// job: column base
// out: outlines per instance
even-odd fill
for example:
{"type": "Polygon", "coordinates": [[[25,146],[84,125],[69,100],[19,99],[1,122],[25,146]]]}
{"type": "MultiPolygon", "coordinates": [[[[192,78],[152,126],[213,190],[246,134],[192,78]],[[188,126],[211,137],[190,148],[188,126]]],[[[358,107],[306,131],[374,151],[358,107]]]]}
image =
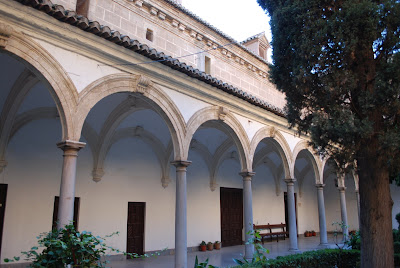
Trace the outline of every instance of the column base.
{"type": "Polygon", "coordinates": [[[322,249],[326,249],[331,248],[331,245],[327,243],[322,243],[324,244],[320,244],[319,243],[318,248],[322,249]]]}
{"type": "Polygon", "coordinates": [[[303,252],[298,249],[289,249],[289,252],[292,254],[299,254],[303,252]]]}

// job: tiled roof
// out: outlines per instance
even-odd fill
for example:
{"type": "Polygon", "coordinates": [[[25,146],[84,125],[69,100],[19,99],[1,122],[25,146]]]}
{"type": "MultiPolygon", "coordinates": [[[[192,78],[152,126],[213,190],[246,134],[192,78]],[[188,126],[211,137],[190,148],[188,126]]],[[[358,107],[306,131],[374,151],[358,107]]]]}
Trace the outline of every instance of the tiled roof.
{"type": "Polygon", "coordinates": [[[265,32],[262,32],[260,33],[250,37],[245,40],[240,42],[240,44],[244,44],[250,41],[260,37],[261,36],[265,34],[265,32]]]}
{"type": "MultiPolygon", "coordinates": [[[[79,28],[85,31],[99,36],[109,41],[133,51],[162,64],[168,66],[189,76],[204,82],[212,86],[244,100],[258,107],[260,107],[282,117],[285,117],[284,111],[280,108],[274,106],[265,101],[243,91],[195,68],[179,61],[179,60],[165,54],[149,47],[145,44],[140,43],[138,40],[132,39],[129,36],[120,34],[118,31],[113,31],[109,26],[101,25],[96,21],[91,21],[73,11],[65,10],[63,6],[54,4],[49,0],[13,0],[27,6],[30,6],[47,14],[61,21],[79,28]]],[[[176,6],[181,6],[170,0],[164,0],[176,6]]]]}
{"type": "MultiPolygon", "coordinates": [[[[227,39],[232,43],[240,47],[247,52],[258,59],[266,63],[268,63],[265,59],[256,54],[242,45],[245,42],[239,42],[233,38],[223,32],[214,26],[205,21],[190,11],[180,4],[173,0],[163,0],[166,2],[170,4],[179,9],[186,14],[214,31],[223,37],[227,39]]],[[[260,35],[258,34],[259,35],[254,35],[256,36],[260,35]]]]}

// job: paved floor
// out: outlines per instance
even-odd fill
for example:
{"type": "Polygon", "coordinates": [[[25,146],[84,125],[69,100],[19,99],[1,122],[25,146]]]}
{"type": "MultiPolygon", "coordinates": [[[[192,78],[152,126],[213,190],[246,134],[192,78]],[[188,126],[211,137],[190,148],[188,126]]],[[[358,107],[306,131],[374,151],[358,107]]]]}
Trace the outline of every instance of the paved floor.
{"type": "MultiPolygon", "coordinates": [[[[209,264],[225,268],[236,265],[235,264],[232,259],[236,258],[240,259],[244,253],[244,245],[236,246],[223,248],[220,250],[216,250],[204,252],[194,252],[188,253],[188,268],[194,267],[195,257],[198,256],[199,261],[202,262],[209,258],[209,264]]],[[[112,261],[106,266],[114,268],[174,268],[174,255],[169,255],[167,256],[160,256],[156,258],[154,257],[144,259],[126,260],[112,261]]],[[[270,242],[265,242],[264,247],[271,252],[266,256],[269,258],[275,258],[278,256],[288,255],[292,253],[288,251],[289,247],[289,241],[287,238],[286,240],[282,240],[270,242]]],[[[318,249],[319,243],[319,237],[310,237],[306,238],[302,236],[298,238],[298,246],[300,251],[308,251],[318,249]]],[[[18,268],[26,267],[26,265],[19,264],[15,265],[3,264],[0,268],[18,268]]],[[[329,246],[333,248],[336,247],[333,235],[329,235],[328,238],[329,246]]]]}
{"type": "MultiPolygon", "coordinates": [[[[220,267],[227,267],[234,266],[233,258],[241,258],[244,253],[244,245],[240,246],[221,248],[221,250],[216,250],[204,252],[194,252],[188,253],[188,268],[194,267],[195,257],[198,256],[199,261],[202,262],[209,258],[209,264],[211,264],[220,267]]],[[[162,256],[155,258],[115,261],[111,262],[108,266],[115,268],[123,268],[127,267],[132,268],[174,268],[174,255],[170,255],[168,256],[162,256]]],[[[282,240],[270,242],[265,242],[264,247],[271,252],[266,256],[269,258],[275,258],[278,256],[288,255],[292,253],[288,251],[289,247],[289,241],[287,238],[286,240],[282,240]]],[[[299,237],[298,242],[299,251],[307,251],[319,249],[319,237],[299,237]]],[[[336,247],[333,235],[328,237],[329,247],[336,247]]]]}

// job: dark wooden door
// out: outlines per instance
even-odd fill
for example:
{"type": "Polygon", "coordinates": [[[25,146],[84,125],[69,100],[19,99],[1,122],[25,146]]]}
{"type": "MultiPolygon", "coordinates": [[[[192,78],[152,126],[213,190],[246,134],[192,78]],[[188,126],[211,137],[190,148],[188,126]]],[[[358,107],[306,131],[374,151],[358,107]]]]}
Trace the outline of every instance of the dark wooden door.
{"type": "MultiPolygon", "coordinates": [[[[79,215],[80,199],[79,197],[75,197],[74,208],[73,224],[76,230],[78,230],[79,215]]],[[[52,229],[56,229],[57,227],[57,222],[59,203],[59,196],[55,196],[54,203],[53,214],[52,229]]]]}
{"type": "Polygon", "coordinates": [[[221,238],[222,246],[227,246],[242,245],[243,216],[243,189],[225,188],[220,187],[220,198],[221,220],[221,238]]]}
{"type": "Polygon", "coordinates": [[[136,253],[141,255],[144,254],[144,237],[145,215],[145,202],[128,202],[128,209],[127,232],[127,253],[136,253]]]}
{"type": "Polygon", "coordinates": [[[6,204],[7,191],[8,185],[6,184],[0,184],[0,255],[1,257],[1,252],[2,238],[3,232],[4,220],[6,204]]]}
{"type": "MultiPolygon", "coordinates": [[[[290,227],[288,223],[288,215],[287,192],[284,192],[284,197],[285,215],[285,221],[287,228],[288,233],[290,227]]],[[[294,193],[295,201],[295,206],[296,224],[297,236],[299,236],[298,231],[298,224],[297,217],[298,219],[297,212],[297,195],[298,194],[294,193]]]]}

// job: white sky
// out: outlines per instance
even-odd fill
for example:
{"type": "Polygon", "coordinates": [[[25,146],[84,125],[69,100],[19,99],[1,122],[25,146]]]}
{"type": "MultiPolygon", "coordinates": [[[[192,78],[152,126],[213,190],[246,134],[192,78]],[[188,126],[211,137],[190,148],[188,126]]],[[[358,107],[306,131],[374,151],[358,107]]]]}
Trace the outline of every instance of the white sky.
{"type": "Polygon", "coordinates": [[[258,4],[256,0],[182,0],[182,5],[189,10],[227,35],[232,37],[237,41],[243,41],[249,37],[264,31],[268,40],[271,41],[271,34],[269,28],[269,18],[258,4]]]}

